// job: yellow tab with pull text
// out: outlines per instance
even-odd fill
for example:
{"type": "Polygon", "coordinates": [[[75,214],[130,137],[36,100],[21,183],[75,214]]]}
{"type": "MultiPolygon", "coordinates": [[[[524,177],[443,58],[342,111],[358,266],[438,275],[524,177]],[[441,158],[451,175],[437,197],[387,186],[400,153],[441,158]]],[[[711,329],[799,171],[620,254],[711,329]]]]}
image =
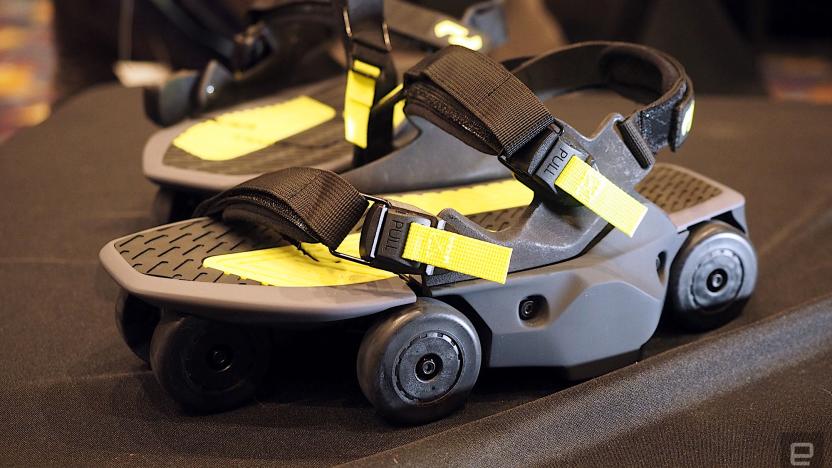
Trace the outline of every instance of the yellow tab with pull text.
{"type": "Polygon", "coordinates": [[[553,184],[562,189],[605,220],[631,237],[647,212],[647,207],[618,187],[604,176],[578,157],[572,157],[553,184]]]}
{"type": "Polygon", "coordinates": [[[506,280],[512,249],[458,234],[411,222],[402,257],[437,267],[504,284],[506,280]]]}

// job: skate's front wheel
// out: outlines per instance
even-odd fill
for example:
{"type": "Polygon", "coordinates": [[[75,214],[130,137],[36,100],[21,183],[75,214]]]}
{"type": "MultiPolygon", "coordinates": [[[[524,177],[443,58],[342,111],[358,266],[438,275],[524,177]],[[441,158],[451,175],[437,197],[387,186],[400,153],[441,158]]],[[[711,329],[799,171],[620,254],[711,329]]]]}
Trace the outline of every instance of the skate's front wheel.
{"type": "Polygon", "coordinates": [[[473,325],[463,314],[450,306],[434,299],[421,299],[416,303],[384,317],[367,332],[360,347],[357,363],[357,374],[363,393],[383,417],[395,422],[413,424],[423,423],[444,417],[464,404],[477,379],[481,363],[481,346],[473,325]]]}
{"type": "Polygon", "coordinates": [[[127,346],[137,357],[146,363],[149,363],[149,353],[151,338],[160,319],[160,309],[122,290],[119,294],[115,307],[115,321],[120,334],[127,346]]]}
{"type": "Polygon", "coordinates": [[[152,370],[163,389],[186,409],[199,412],[212,412],[233,409],[254,398],[257,389],[268,371],[270,357],[270,340],[267,330],[233,324],[215,322],[195,317],[165,313],[155,331],[151,342],[150,357],[152,370]]]}
{"type": "Polygon", "coordinates": [[[756,282],[757,262],[754,250],[748,239],[742,232],[723,222],[711,221],[699,226],[692,231],[672,264],[668,291],[673,317],[681,326],[692,331],[704,331],[716,328],[730,321],[738,315],[742,304],[752,293],[756,282]]]}

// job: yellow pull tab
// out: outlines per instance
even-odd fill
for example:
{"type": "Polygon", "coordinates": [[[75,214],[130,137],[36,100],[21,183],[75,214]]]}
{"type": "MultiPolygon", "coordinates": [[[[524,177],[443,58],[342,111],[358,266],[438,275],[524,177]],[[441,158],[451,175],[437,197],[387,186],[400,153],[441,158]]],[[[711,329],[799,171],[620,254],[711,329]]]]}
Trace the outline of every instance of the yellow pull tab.
{"type": "Polygon", "coordinates": [[[631,237],[647,212],[647,207],[621,189],[578,157],[571,157],[561,173],[554,182],[556,186],[562,189],[605,220],[631,237]]]}
{"type": "Polygon", "coordinates": [[[506,280],[512,249],[458,234],[411,222],[402,257],[406,259],[416,261],[437,267],[504,284],[506,280]]]}
{"type": "Polygon", "coordinates": [[[352,67],[348,72],[343,115],[344,119],[345,139],[349,142],[363,149],[367,148],[367,132],[370,113],[374,101],[376,82],[381,72],[379,68],[361,61],[355,60],[352,67]]]}

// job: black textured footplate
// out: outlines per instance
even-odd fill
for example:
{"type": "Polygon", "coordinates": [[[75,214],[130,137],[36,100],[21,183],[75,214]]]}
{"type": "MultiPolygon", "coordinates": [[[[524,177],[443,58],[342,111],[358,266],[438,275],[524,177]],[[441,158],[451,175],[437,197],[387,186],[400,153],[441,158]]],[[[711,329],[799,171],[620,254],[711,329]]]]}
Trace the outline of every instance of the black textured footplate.
{"type": "Polygon", "coordinates": [[[690,173],[669,165],[657,164],[654,168],[636,187],[637,191],[668,214],[677,212],[700,204],[719,195],[723,191],[718,187],[713,185],[707,181],[690,173]]]}

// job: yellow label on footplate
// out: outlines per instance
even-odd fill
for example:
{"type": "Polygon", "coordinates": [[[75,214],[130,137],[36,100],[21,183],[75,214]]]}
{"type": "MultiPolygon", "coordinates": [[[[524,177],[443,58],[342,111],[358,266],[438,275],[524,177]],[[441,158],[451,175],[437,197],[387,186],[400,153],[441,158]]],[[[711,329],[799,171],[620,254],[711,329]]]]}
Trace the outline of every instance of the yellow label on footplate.
{"type": "MultiPolygon", "coordinates": [[[[332,286],[365,283],[395,277],[395,274],[338,258],[331,255],[327,247],[321,244],[311,244],[303,243],[302,247],[305,253],[293,246],[286,246],[217,256],[205,258],[203,266],[216,269],[267,285],[287,287],[305,287],[332,286]]],[[[339,251],[354,256],[359,256],[360,233],[354,233],[347,236],[340,246],[339,251]]]]}
{"type": "Polygon", "coordinates": [[[187,129],[173,141],[173,145],[201,159],[211,161],[222,161],[234,159],[270,146],[275,143],[315,127],[336,117],[336,109],[308,96],[300,96],[295,98],[275,104],[221,114],[215,118],[198,123],[187,129]]]}

